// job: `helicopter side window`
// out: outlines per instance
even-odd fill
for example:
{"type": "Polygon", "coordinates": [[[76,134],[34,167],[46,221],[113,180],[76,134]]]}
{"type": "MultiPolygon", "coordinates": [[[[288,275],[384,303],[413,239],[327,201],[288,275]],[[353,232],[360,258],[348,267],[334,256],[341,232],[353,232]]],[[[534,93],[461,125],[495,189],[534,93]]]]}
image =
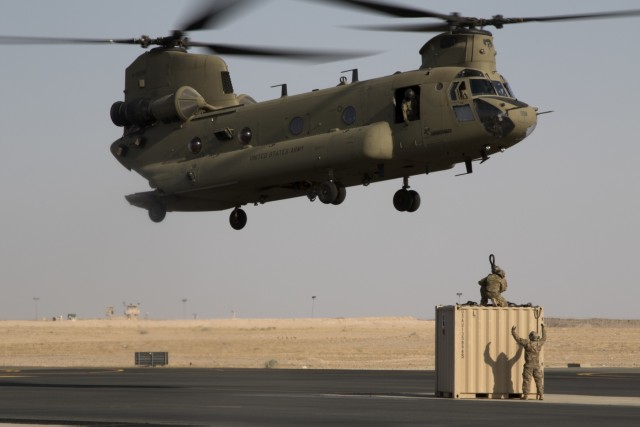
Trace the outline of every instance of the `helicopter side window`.
{"type": "Polygon", "coordinates": [[[420,105],[419,101],[420,97],[420,86],[411,86],[402,88],[396,89],[394,96],[396,123],[407,123],[420,119],[420,105]]]}
{"type": "Polygon", "coordinates": [[[486,95],[496,95],[496,91],[494,87],[490,81],[486,79],[471,79],[470,82],[472,94],[475,96],[486,95]]]}

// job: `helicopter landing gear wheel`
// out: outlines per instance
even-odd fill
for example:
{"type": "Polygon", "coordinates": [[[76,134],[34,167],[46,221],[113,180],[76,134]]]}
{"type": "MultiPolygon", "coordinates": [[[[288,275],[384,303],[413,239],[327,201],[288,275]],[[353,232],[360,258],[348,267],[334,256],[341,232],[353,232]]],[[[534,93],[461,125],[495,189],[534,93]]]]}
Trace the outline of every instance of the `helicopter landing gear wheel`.
{"type": "Polygon", "coordinates": [[[318,197],[322,203],[327,204],[333,203],[338,198],[339,192],[337,185],[332,181],[324,181],[319,185],[318,190],[318,197]]]}
{"type": "Polygon", "coordinates": [[[396,192],[393,198],[393,202],[394,206],[398,211],[403,212],[415,212],[419,208],[421,203],[421,199],[419,195],[416,191],[403,188],[396,192]]]}
{"type": "Polygon", "coordinates": [[[338,192],[338,194],[335,199],[331,203],[334,205],[338,205],[345,201],[346,195],[346,187],[340,182],[335,182],[338,192]]]}
{"type": "Polygon", "coordinates": [[[236,230],[240,230],[246,226],[247,220],[247,215],[245,211],[239,208],[235,208],[231,213],[229,218],[231,227],[236,230]]]}
{"type": "Polygon", "coordinates": [[[163,204],[159,202],[155,202],[151,206],[148,211],[149,218],[155,223],[159,223],[163,221],[166,215],[166,209],[163,204]]]}
{"type": "Polygon", "coordinates": [[[418,210],[420,206],[421,202],[420,194],[413,190],[409,190],[409,192],[412,198],[412,203],[411,207],[406,211],[409,212],[414,212],[418,210]]]}

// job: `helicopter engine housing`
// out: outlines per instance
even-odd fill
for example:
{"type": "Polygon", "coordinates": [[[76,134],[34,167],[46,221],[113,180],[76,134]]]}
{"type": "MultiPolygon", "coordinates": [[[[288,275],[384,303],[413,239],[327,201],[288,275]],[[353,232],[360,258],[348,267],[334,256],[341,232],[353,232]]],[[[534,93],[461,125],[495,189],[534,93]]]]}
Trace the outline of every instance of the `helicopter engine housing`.
{"type": "Polygon", "coordinates": [[[144,127],[152,124],[158,121],[165,123],[169,123],[177,121],[186,121],[198,110],[207,106],[205,99],[193,88],[188,86],[182,86],[174,93],[167,95],[155,100],[147,98],[138,98],[128,102],[118,101],[112,105],[110,113],[112,121],[116,126],[125,127],[133,125],[144,127]]]}

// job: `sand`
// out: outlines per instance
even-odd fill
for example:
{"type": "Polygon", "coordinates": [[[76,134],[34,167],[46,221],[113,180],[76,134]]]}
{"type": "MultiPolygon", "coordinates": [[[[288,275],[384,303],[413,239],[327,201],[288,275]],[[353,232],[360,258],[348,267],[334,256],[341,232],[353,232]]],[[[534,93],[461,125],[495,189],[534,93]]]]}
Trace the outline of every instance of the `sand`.
{"type": "MultiPolygon", "coordinates": [[[[382,318],[286,319],[136,320],[114,319],[63,321],[0,321],[0,367],[7,369],[11,367],[134,367],[134,352],[168,351],[171,367],[349,369],[414,370],[434,369],[434,321],[404,317],[382,318]]],[[[570,362],[593,367],[640,367],[640,320],[595,320],[545,319],[549,336],[545,349],[545,366],[550,367],[566,367],[570,362]]]]}

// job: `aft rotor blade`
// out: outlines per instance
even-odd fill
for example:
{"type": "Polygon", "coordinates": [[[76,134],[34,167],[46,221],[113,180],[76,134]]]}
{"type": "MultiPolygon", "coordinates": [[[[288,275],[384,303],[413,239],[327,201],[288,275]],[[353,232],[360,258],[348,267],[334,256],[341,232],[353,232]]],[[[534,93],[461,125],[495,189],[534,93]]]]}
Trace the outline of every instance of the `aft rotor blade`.
{"type": "Polygon", "coordinates": [[[179,31],[187,32],[205,29],[211,29],[216,27],[233,13],[238,13],[240,9],[248,6],[253,0],[225,0],[223,1],[218,1],[213,3],[199,12],[179,26],[179,31]]]}
{"type": "Polygon", "coordinates": [[[222,44],[214,44],[189,41],[188,46],[205,48],[216,54],[225,55],[236,55],[279,58],[316,62],[330,62],[348,59],[373,55],[380,52],[343,52],[310,50],[302,50],[279,48],[272,48],[228,45],[222,44]]]}
{"type": "Polygon", "coordinates": [[[129,39],[101,39],[79,38],[62,38],[40,37],[10,36],[0,36],[0,44],[5,45],[29,45],[62,44],[139,44],[140,40],[135,38],[129,39]]]}
{"type": "Polygon", "coordinates": [[[336,3],[344,6],[362,8],[394,17],[409,18],[437,18],[445,20],[449,20],[456,17],[453,15],[443,14],[427,10],[389,4],[385,3],[362,0],[322,0],[326,2],[336,3]]]}

